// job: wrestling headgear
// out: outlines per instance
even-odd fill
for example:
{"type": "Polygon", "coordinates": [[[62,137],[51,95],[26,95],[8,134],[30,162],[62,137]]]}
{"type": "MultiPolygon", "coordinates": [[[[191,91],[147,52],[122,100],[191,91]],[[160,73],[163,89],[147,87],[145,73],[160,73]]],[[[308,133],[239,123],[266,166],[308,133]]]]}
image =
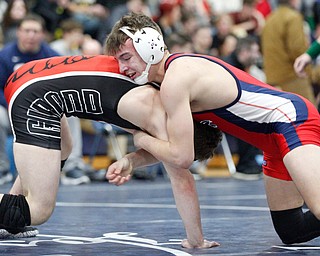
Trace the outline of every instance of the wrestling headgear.
{"type": "Polygon", "coordinates": [[[148,82],[148,72],[152,64],[156,64],[160,62],[164,55],[164,51],[165,47],[162,35],[155,29],[150,27],[141,28],[143,29],[137,31],[133,34],[129,31],[129,27],[126,26],[119,29],[132,39],[134,48],[145,63],[147,63],[146,69],[143,71],[141,75],[134,80],[137,84],[141,85],[148,82]]]}

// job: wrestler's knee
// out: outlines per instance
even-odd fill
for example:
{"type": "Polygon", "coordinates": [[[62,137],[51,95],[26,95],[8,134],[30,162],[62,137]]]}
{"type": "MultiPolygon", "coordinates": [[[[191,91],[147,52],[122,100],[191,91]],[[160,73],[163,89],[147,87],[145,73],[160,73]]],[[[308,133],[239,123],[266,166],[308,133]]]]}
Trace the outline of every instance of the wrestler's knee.
{"type": "Polygon", "coordinates": [[[319,205],[312,206],[311,205],[310,210],[317,219],[320,220],[320,205],[318,204],[319,205]]]}
{"type": "Polygon", "coordinates": [[[7,228],[17,229],[22,228],[31,224],[31,220],[30,211],[29,205],[26,199],[23,195],[18,195],[4,194],[1,201],[0,206],[0,226],[7,228]]]}
{"type": "Polygon", "coordinates": [[[279,211],[271,211],[271,215],[274,227],[278,235],[284,244],[289,244],[306,242],[320,236],[320,221],[314,216],[312,212],[308,211],[304,213],[301,207],[291,209],[279,211]]]}

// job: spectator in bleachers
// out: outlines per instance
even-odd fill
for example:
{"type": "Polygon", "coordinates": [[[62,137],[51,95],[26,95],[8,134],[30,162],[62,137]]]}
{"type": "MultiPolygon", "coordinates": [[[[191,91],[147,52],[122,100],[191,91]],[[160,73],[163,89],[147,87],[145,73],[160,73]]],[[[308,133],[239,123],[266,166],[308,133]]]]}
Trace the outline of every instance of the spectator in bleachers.
{"type": "Polygon", "coordinates": [[[107,7],[108,3],[108,0],[70,0],[67,8],[70,13],[72,18],[73,18],[82,24],[85,34],[89,34],[93,38],[97,38],[99,30],[100,23],[108,17],[109,11],[107,7]]]}
{"type": "Polygon", "coordinates": [[[209,24],[211,19],[211,8],[210,1],[206,0],[182,0],[180,1],[183,12],[185,12],[192,13],[196,18],[200,24],[209,24]]]}
{"type": "Polygon", "coordinates": [[[249,34],[255,36],[256,36],[260,35],[265,23],[265,19],[261,12],[259,12],[256,8],[256,6],[257,0],[243,0],[243,4],[242,9],[238,12],[232,13],[230,14],[234,21],[233,32],[234,33],[239,37],[243,37],[249,34]]]}
{"type": "Polygon", "coordinates": [[[179,34],[183,34],[187,36],[191,36],[200,24],[200,22],[198,18],[195,13],[189,11],[188,9],[184,8],[184,5],[182,5],[181,8],[181,27],[179,27],[179,34]]]}
{"type": "Polygon", "coordinates": [[[257,0],[256,3],[256,7],[255,5],[256,10],[258,10],[263,16],[265,18],[272,12],[272,8],[271,4],[269,0],[257,0]]]}
{"type": "Polygon", "coordinates": [[[87,55],[99,55],[103,52],[101,43],[98,40],[87,37],[85,37],[81,46],[82,52],[82,54],[87,55]]]}
{"type": "Polygon", "coordinates": [[[172,34],[171,34],[167,40],[166,44],[168,48],[169,50],[170,48],[170,52],[175,53],[177,52],[192,53],[193,50],[192,43],[191,39],[187,36],[174,33],[172,34]]]}
{"type": "Polygon", "coordinates": [[[192,42],[193,52],[196,53],[201,54],[205,54],[210,55],[211,51],[212,41],[213,41],[212,34],[212,30],[210,26],[206,25],[201,25],[203,26],[199,26],[194,32],[192,36],[192,42]]]}
{"type": "Polygon", "coordinates": [[[165,40],[173,33],[177,33],[179,32],[179,28],[181,25],[181,1],[179,0],[160,0],[159,5],[159,15],[155,20],[161,29],[165,40]]]}
{"type": "Polygon", "coordinates": [[[235,47],[237,41],[236,38],[232,37],[233,36],[232,31],[233,23],[234,25],[233,20],[229,14],[225,13],[223,14],[217,15],[214,22],[214,26],[213,39],[211,48],[211,54],[218,57],[220,56],[224,56],[228,55],[232,52],[235,47]],[[226,53],[226,48],[229,48],[229,44],[231,46],[231,50],[226,53]],[[231,40],[234,38],[236,40],[231,40]],[[228,36],[231,35],[231,37],[228,36]]]}
{"type": "Polygon", "coordinates": [[[61,55],[77,55],[81,54],[81,45],[83,42],[84,37],[84,33],[82,25],[78,22],[72,19],[67,19],[63,21],[62,21],[60,25],[62,32],[62,38],[60,39],[55,40],[50,43],[50,46],[54,49],[61,55]]]}
{"type": "Polygon", "coordinates": [[[267,17],[261,38],[263,58],[264,60],[264,70],[266,75],[267,83],[280,88],[285,91],[293,92],[301,95],[315,103],[314,93],[309,79],[306,77],[298,77],[294,70],[293,65],[296,58],[307,50],[309,44],[308,39],[310,35],[306,35],[304,28],[304,22],[303,17],[300,11],[301,0],[278,0],[279,6],[267,17]]]}
{"type": "Polygon", "coordinates": [[[4,13],[2,23],[1,23],[4,42],[4,44],[5,44],[12,41],[16,39],[16,33],[19,22],[26,16],[28,12],[28,8],[26,0],[10,0],[8,3],[8,7],[4,13]]]}
{"type": "Polygon", "coordinates": [[[68,7],[70,0],[35,0],[34,3],[31,8],[31,11],[34,12],[43,17],[46,23],[46,29],[49,33],[48,37],[50,41],[52,40],[61,38],[62,33],[59,28],[62,21],[71,17],[71,13],[68,9],[68,7]]]}
{"type": "Polygon", "coordinates": [[[139,13],[143,13],[150,16],[151,14],[150,10],[148,6],[147,0],[128,0],[124,3],[119,3],[113,7],[110,11],[110,13],[107,19],[101,23],[101,24],[99,28],[98,38],[97,39],[102,43],[104,43],[107,34],[109,34],[112,28],[116,21],[117,21],[124,15],[131,12],[139,13]]]}

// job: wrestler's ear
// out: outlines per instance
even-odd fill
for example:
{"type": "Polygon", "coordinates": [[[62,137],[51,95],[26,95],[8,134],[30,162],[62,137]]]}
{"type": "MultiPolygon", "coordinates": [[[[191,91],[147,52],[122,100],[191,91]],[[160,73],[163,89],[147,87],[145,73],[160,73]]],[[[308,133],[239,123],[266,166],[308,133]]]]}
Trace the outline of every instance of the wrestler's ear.
{"type": "Polygon", "coordinates": [[[123,27],[119,29],[130,37],[133,41],[134,48],[140,56],[144,61],[144,62],[152,64],[156,64],[160,62],[164,56],[165,46],[164,42],[163,37],[156,29],[150,27],[146,27],[139,30],[134,33],[134,34],[129,31],[130,27],[123,27]]]}

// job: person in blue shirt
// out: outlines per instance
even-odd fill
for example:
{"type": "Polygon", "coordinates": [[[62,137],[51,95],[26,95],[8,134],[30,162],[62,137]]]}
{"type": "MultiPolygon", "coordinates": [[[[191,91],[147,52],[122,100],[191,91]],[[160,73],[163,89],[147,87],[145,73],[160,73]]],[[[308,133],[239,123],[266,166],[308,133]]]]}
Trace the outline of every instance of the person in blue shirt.
{"type": "Polygon", "coordinates": [[[5,147],[9,131],[9,125],[7,109],[7,104],[4,97],[4,85],[11,74],[17,69],[25,63],[35,60],[49,57],[58,56],[59,54],[51,48],[49,46],[45,41],[45,23],[42,17],[32,13],[25,16],[26,17],[19,22],[16,34],[16,40],[15,40],[4,45],[0,52],[0,131],[0,185],[12,181],[12,175],[9,170],[10,168],[9,160],[7,156],[5,147]]]}

